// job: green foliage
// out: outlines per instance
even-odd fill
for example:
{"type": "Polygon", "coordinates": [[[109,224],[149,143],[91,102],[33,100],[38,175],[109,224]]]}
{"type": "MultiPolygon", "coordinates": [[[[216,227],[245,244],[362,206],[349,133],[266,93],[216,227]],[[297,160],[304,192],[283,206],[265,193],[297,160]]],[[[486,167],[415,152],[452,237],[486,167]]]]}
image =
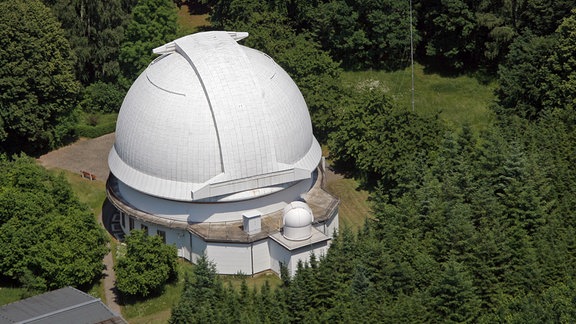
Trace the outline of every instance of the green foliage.
{"type": "Polygon", "coordinates": [[[217,276],[215,266],[205,255],[198,259],[192,277],[186,277],[183,291],[179,302],[172,310],[172,314],[169,323],[230,323],[234,322],[247,323],[271,323],[276,322],[289,323],[285,308],[282,304],[283,296],[277,291],[272,291],[267,281],[261,286],[260,290],[250,288],[244,278],[237,289],[230,285],[224,286],[221,279],[217,276]]]}
{"type": "Polygon", "coordinates": [[[116,125],[117,113],[102,114],[102,113],[84,113],[80,115],[78,124],[75,127],[75,135],[79,137],[94,138],[100,137],[100,136],[111,133],[115,131],[116,125]]]}
{"type": "Polygon", "coordinates": [[[569,17],[564,19],[558,28],[555,33],[557,40],[547,62],[550,67],[550,73],[547,77],[547,82],[549,86],[545,88],[547,91],[545,95],[544,105],[550,109],[560,109],[572,114],[576,108],[576,59],[573,57],[576,50],[576,9],[574,9],[569,17]]]}
{"type": "MultiPolygon", "coordinates": [[[[345,68],[354,69],[364,68],[395,69],[406,66],[409,62],[408,55],[410,46],[409,23],[409,3],[391,0],[383,1],[348,1],[340,0],[307,2],[309,1],[238,1],[223,0],[219,1],[203,1],[211,6],[211,22],[216,28],[225,29],[238,23],[254,25],[254,13],[269,15],[280,16],[300,34],[309,34],[312,41],[319,44],[323,50],[330,53],[334,60],[340,61],[345,68]]],[[[419,37],[416,32],[413,39],[417,44],[419,37]]]]}
{"type": "Polygon", "coordinates": [[[574,95],[576,88],[576,63],[573,57],[573,53],[576,49],[576,11],[570,16],[565,18],[553,35],[542,37],[527,35],[519,38],[512,44],[510,53],[499,71],[499,87],[496,92],[499,99],[499,105],[494,108],[499,114],[504,116],[513,114],[530,120],[534,120],[557,109],[556,113],[564,115],[562,118],[573,123],[572,113],[576,104],[576,99],[574,95]]]}
{"type": "Polygon", "coordinates": [[[269,6],[272,1],[244,0],[201,0],[200,3],[207,5],[210,9],[210,21],[213,27],[223,30],[228,26],[238,23],[245,23],[249,22],[251,16],[256,13],[261,13],[269,11],[270,7],[269,6]]]}
{"type": "Polygon", "coordinates": [[[178,280],[168,283],[163,290],[162,294],[155,296],[149,296],[145,299],[137,297],[126,298],[124,295],[122,299],[122,314],[125,319],[130,322],[136,322],[147,321],[167,323],[170,316],[171,309],[177,304],[181,296],[185,282],[185,278],[189,278],[193,270],[194,265],[183,259],[178,259],[177,263],[178,271],[178,280]]]}
{"type": "Polygon", "coordinates": [[[106,113],[111,113],[118,112],[125,96],[126,92],[119,89],[117,85],[101,82],[96,82],[85,88],[83,99],[81,103],[82,109],[87,112],[97,113],[95,112],[106,113]]]}
{"type": "Polygon", "coordinates": [[[466,0],[455,0],[451,1],[423,1],[418,10],[421,17],[418,29],[424,34],[422,46],[425,48],[425,56],[436,62],[430,64],[439,65],[441,68],[455,70],[462,70],[471,66],[478,57],[478,39],[473,35],[477,30],[474,8],[470,6],[466,0]]]}
{"type": "Polygon", "coordinates": [[[475,292],[473,281],[470,275],[461,264],[450,259],[443,265],[443,269],[437,282],[432,285],[430,294],[434,296],[432,307],[437,316],[439,322],[452,323],[474,322],[480,311],[480,301],[475,292]]]}
{"type": "Polygon", "coordinates": [[[119,56],[120,66],[123,72],[123,76],[130,82],[136,78],[148,65],[156,57],[151,51],[157,47],[173,40],[176,36],[177,27],[176,23],[177,19],[177,10],[175,4],[169,0],[142,0],[137,3],[132,10],[130,23],[128,24],[121,47],[119,56]]]}
{"type": "Polygon", "coordinates": [[[359,18],[359,13],[350,5],[345,1],[331,1],[319,4],[310,14],[311,26],[311,32],[324,49],[328,50],[335,59],[342,62],[345,67],[352,68],[360,68],[367,64],[369,60],[369,51],[370,41],[367,37],[366,32],[361,28],[359,18]]]}
{"type": "Polygon", "coordinates": [[[77,102],[80,86],[73,73],[74,58],[59,23],[46,6],[35,0],[30,2],[18,1],[4,1],[0,3],[0,151],[38,153],[55,147],[63,142],[70,134],[74,119],[73,110],[77,102]]]}
{"type": "Polygon", "coordinates": [[[103,231],[96,222],[93,214],[89,212],[86,206],[80,204],[62,175],[53,176],[29,158],[20,157],[12,161],[2,160],[0,164],[1,172],[4,176],[0,186],[0,268],[4,276],[17,281],[27,289],[41,291],[69,286],[86,287],[100,276],[102,269],[102,258],[107,253],[106,238],[103,231]]]}
{"type": "Polygon", "coordinates": [[[336,130],[330,134],[330,150],[336,164],[355,170],[366,184],[374,185],[381,180],[386,188],[395,188],[403,182],[403,178],[411,175],[400,173],[407,169],[405,166],[416,161],[425,163],[426,156],[436,148],[438,138],[442,131],[442,127],[438,121],[438,116],[430,117],[423,117],[395,106],[388,96],[378,89],[357,92],[356,97],[342,107],[335,122],[336,130]]]}
{"type": "Polygon", "coordinates": [[[508,298],[503,301],[503,305],[497,309],[494,313],[483,316],[480,321],[485,323],[492,322],[523,323],[536,323],[551,322],[564,323],[572,321],[576,315],[574,305],[574,283],[573,279],[569,279],[564,283],[559,283],[548,288],[540,294],[525,294],[508,298]]]}
{"type": "Polygon", "coordinates": [[[528,34],[521,37],[517,38],[511,46],[510,53],[507,55],[505,63],[499,69],[499,78],[498,87],[495,92],[499,100],[498,105],[494,108],[499,114],[506,115],[514,114],[521,117],[532,120],[538,117],[538,116],[544,108],[544,99],[546,92],[551,90],[547,80],[549,73],[549,69],[542,63],[546,61],[553,49],[554,39],[549,37],[539,37],[528,34]]]}
{"type": "Polygon", "coordinates": [[[116,128],[116,123],[107,123],[105,124],[100,124],[95,126],[85,125],[77,125],[75,128],[75,133],[78,137],[95,138],[99,137],[106,134],[113,133],[116,128]]]}
{"type": "Polygon", "coordinates": [[[127,250],[125,255],[119,258],[115,267],[117,279],[116,286],[120,293],[129,296],[137,296],[146,297],[161,292],[164,286],[168,281],[176,278],[177,274],[177,254],[174,246],[164,244],[161,237],[156,235],[150,236],[143,230],[132,230],[126,240],[127,250]]]}
{"type": "Polygon", "coordinates": [[[480,69],[488,73],[495,72],[499,64],[503,62],[509,47],[516,37],[524,35],[534,35],[538,37],[546,37],[554,31],[562,19],[568,16],[574,4],[569,1],[544,1],[538,0],[512,1],[508,0],[504,1],[484,0],[480,1],[458,0],[444,1],[422,1],[415,6],[418,18],[418,29],[423,38],[418,53],[418,58],[426,61],[428,66],[445,72],[455,72],[472,71],[480,69]]]}
{"type": "Polygon", "coordinates": [[[524,0],[519,7],[517,12],[519,29],[527,29],[537,35],[543,36],[553,33],[562,21],[562,19],[570,15],[570,11],[574,9],[574,2],[570,0],[559,0],[555,1],[541,0],[524,0]]]}
{"type": "Polygon", "coordinates": [[[45,4],[51,8],[53,13],[61,23],[73,51],[77,59],[75,63],[75,72],[78,79],[85,85],[89,85],[97,81],[112,82],[117,82],[120,74],[118,59],[120,46],[122,42],[131,9],[136,4],[137,0],[96,0],[92,1],[78,0],[44,0],[45,4]]]}
{"type": "MultiPolygon", "coordinates": [[[[395,1],[391,0],[383,1],[341,1],[319,2],[316,8],[308,10],[310,18],[310,32],[314,35],[314,39],[319,42],[324,50],[329,51],[335,60],[342,62],[343,67],[350,69],[364,69],[368,68],[393,70],[405,67],[409,64],[410,40],[410,21],[409,2],[395,1]]],[[[413,42],[417,45],[420,38],[418,33],[414,28],[413,42]]]]}
{"type": "Polygon", "coordinates": [[[217,314],[214,310],[216,304],[222,296],[222,284],[217,276],[215,265],[208,260],[205,255],[198,259],[193,272],[193,279],[186,278],[184,289],[179,303],[174,307],[169,323],[215,323],[217,314]]]}

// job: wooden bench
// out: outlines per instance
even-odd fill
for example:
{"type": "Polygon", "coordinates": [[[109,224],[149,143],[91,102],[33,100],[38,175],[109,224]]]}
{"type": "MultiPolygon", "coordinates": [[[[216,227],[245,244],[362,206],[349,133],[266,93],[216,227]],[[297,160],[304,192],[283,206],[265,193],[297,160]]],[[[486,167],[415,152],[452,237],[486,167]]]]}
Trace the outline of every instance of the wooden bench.
{"type": "Polygon", "coordinates": [[[96,176],[93,174],[87,171],[82,170],[80,171],[82,176],[82,177],[88,179],[92,181],[92,180],[96,180],[96,176]]]}

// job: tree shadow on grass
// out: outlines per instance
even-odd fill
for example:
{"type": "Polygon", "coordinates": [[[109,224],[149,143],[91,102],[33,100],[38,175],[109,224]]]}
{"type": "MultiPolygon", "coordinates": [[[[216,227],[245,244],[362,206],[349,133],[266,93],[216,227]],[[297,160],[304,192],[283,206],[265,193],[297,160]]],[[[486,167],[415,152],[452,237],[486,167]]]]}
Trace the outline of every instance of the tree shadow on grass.
{"type": "Polygon", "coordinates": [[[200,3],[200,1],[189,1],[185,4],[187,4],[189,13],[192,15],[200,15],[209,14],[210,10],[210,8],[208,5],[200,3]]]}

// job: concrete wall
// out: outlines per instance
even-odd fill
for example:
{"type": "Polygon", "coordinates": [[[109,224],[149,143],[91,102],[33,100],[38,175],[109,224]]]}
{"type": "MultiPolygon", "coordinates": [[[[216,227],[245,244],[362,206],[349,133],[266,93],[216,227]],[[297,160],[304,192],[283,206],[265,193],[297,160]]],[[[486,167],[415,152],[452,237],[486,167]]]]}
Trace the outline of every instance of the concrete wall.
{"type": "Polygon", "coordinates": [[[327,236],[332,238],[334,235],[334,231],[338,231],[339,225],[339,219],[338,210],[337,208],[332,217],[325,221],[326,222],[318,223],[313,225],[317,230],[323,233],[327,236]]]}
{"type": "Polygon", "coordinates": [[[191,258],[187,258],[190,262],[196,263],[198,259],[199,258],[206,253],[206,251],[207,245],[205,241],[199,237],[191,233],[189,233],[189,240],[191,248],[190,249],[192,253],[191,258]]]}
{"type": "Polygon", "coordinates": [[[336,231],[338,231],[339,227],[339,212],[336,208],[335,215],[326,222],[326,230],[324,234],[332,238],[333,238],[335,230],[336,231]]]}
{"type": "Polygon", "coordinates": [[[312,253],[316,255],[317,259],[326,254],[329,246],[329,241],[320,242],[315,244],[302,247],[292,251],[285,248],[270,238],[269,242],[271,263],[271,270],[272,270],[280,275],[280,263],[286,265],[291,276],[292,276],[296,273],[297,267],[299,261],[308,262],[312,253]]]}
{"type": "Polygon", "coordinates": [[[281,263],[285,265],[290,269],[291,255],[290,251],[286,249],[275,241],[271,239],[269,240],[270,266],[271,270],[272,270],[278,274],[280,274],[280,265],[281,263]]]}

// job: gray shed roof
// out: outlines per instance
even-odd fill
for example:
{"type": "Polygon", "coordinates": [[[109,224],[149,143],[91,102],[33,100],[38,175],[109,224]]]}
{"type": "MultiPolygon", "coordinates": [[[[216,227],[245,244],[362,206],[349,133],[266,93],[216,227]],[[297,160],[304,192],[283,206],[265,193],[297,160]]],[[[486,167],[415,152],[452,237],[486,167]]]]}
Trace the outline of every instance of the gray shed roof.
{"type": "Polygon", "coordinates": [[[114,313],[98,299],[72,287],[66,287],[12,303],[6,305],[0,306],[0,323],[106,323],[127,323],[120,315],[114,313]]]}

